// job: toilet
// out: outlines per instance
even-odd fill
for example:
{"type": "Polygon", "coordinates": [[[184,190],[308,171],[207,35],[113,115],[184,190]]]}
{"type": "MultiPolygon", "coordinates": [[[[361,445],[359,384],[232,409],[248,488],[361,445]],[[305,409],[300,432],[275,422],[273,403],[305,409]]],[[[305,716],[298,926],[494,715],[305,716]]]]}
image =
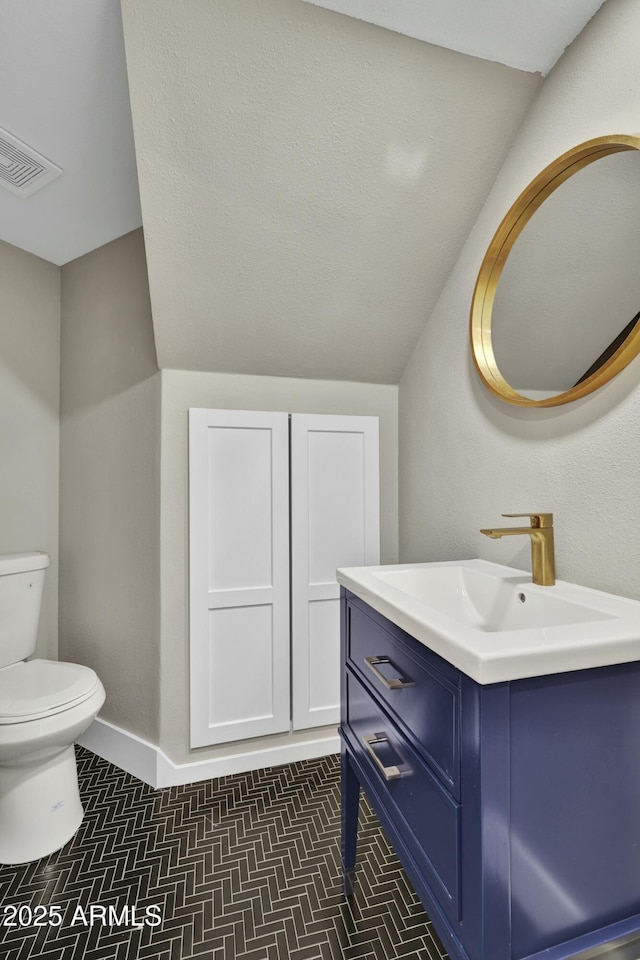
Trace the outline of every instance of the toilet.
{"type": "Polygon", "coordinates": [[[50,559],[45,552],[0,555],[0,864],[19,864],[39,859],[59,849],[71,839],[82,822],[83,812],[78,789],[74,742],[92,723],[106,698],[104,689],[94,670],[77,664],[39,659],[25,660],[35,652],[45,573],[50,559]]]}

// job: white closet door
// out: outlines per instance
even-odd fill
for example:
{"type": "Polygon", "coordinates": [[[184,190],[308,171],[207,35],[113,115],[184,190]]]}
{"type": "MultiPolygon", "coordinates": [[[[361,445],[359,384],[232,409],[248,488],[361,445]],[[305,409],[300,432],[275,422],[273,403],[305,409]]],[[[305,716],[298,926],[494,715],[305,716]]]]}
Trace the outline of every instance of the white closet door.
{"type": "Polygon", "coordinates": [[[379,481],[378,418],[295,414],[291,418],[292,573],[292,665],[293,729],[338,723],[340,691],[339,634],[339,588],[335,573],[337,567],[379,564],[379,481]]]}
{"type": "Polygon", "coordinates": [[[190,566],[191,746],[202,746],[290,730],[288,417],[286,413],[193,409],[189,411],[190,566]]]}

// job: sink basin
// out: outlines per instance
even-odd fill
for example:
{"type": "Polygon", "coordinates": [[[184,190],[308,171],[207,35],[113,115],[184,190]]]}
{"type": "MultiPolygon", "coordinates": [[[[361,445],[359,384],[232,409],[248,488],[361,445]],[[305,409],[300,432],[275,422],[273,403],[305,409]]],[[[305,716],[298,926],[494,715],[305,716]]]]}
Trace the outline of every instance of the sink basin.
{"type": "Polygon", "coordinates": [[[471,560],[338,569],[337,581],[377,611],[477,681],[482,684],[640,660],[640,602],[562,581],[552,586],[534,585],[528,572],[482,560],[471,560]]]}
{"type": "Polygon", "coordinates": [[[571,601],[546,592],[549,588],[531,590],[530,577],[519,575],[495,575],[460,564],[451,566],[415,565],[420,569],[383,570],[373,573],[374,577],[438,610],[461,623],[492,632],[517,630],[610,619],[611,615],[600,609],[571,601]]]}

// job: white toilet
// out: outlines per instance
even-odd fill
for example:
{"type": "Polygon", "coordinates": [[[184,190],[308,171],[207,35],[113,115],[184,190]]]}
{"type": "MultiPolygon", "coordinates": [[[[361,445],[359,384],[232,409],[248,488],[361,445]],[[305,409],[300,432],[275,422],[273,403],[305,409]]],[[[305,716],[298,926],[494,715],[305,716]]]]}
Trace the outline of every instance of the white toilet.
{"type": "Polygon", "coordinates": [[[76,664],[36,659],[25,661],[35,650],[45,572],[50,560],[46,553],[0,554],[0,864],[26,863],[43,857],[62,847],[75,834],[84,816],[79,796],[73,743],[92,723],[105,699],[105,690],[93,669],[76,664]]]}

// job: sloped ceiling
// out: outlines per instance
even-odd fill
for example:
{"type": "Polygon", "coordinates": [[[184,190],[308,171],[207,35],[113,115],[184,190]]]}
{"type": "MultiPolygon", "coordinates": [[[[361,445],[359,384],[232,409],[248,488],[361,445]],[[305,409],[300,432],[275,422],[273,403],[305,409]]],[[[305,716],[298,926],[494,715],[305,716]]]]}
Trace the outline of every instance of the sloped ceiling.
{"type": "Polygon", "coordinates": [[[320,6],[435,44],[473,56],[495,61],[526,71],[547,74],[567,47],[601,6],[605,0],[490,0],[371,0],[304,0],[320,6]]]}
{"type": "Polygon", "coordinates": [[[0,239],[56,264],[63,264],[140,226],[141,218],[119,3],[113,0],[0,0],[0,126],[62,168],[64,174],[26,200],[0,188],[0,239]]]}
{"type": "Polygon", "coordinates": [[[414,40],[298,0],[193,0],[187,5],[168,0],[123,0],[124,31],[157,352],[160,367],[395,383],[454,264],[520,122],[541,81],[538,76],[414,40]]]}
{"type": "MultiPolygon", "coordinates": [[[[119,0],[0,0],[0,125],[63,168],[63,177],[25,200],[0,189],[0,239],[61,265],[141,225],[119,0]]],[[[545,72],[603,1],[599,0],[465,0],[307,0],[321,6],[447,48],[527,70],[545,72]]],[[[191,0],[182,7],[188,11],[191,0]]]]}
{"type": "MultiPolygon", "coordinates": [[[[187,0],[124,0],[128,49],[156,331],[161,365],[247,372],[396,381],[452,265],[540,79],[477,58],[544,73],[603,0],[377,0],[187,0]]],[[[119,0],[0,0],[0,124],[62,167],[64,174],[26,201],[0,189],[0,238],[60,265],[140,226],[141,218],[119,0]]]]}

